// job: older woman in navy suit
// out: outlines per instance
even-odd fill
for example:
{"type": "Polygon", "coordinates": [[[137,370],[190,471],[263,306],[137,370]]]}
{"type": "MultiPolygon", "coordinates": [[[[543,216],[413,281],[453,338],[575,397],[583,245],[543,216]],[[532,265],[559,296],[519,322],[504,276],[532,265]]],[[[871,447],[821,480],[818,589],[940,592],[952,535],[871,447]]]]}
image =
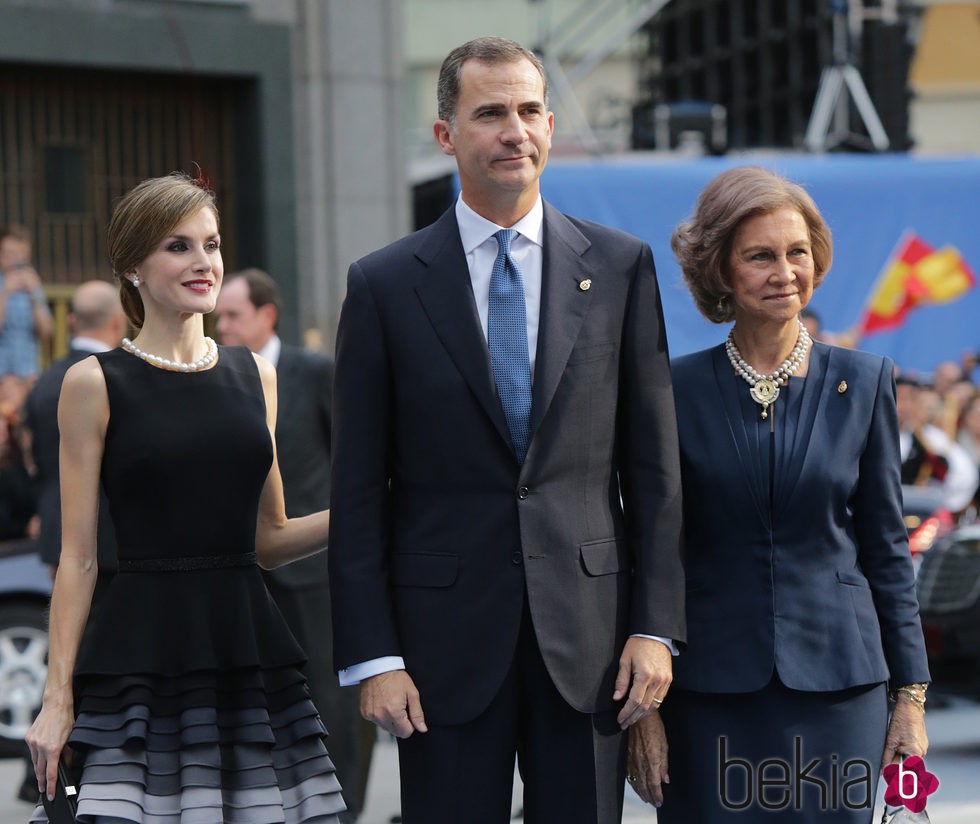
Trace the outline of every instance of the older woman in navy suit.
{"type": "Polygon", "coordinates": [[[724,344],[676,360],[672,367],[681,450],[686,541],[688,648],[675,663],[673,689],[661,709],[631,733],[629,778],[642,797],[660,806],[660,823],[715,824],[722,821],[868,822],[872,816],[879,770],[902,756],[926,754],[924,703],[928,672],[902,512],[899,447],[892,364],[887,358],[825,345],[810,338],[798,317],[831,265],[831,234],[812,199],[801,187],[759,167],[738,167],[720,174],[702,191],[693,216],[676,229],[671,243],[698,308],[713,323],[735,322],[724,344]]]}

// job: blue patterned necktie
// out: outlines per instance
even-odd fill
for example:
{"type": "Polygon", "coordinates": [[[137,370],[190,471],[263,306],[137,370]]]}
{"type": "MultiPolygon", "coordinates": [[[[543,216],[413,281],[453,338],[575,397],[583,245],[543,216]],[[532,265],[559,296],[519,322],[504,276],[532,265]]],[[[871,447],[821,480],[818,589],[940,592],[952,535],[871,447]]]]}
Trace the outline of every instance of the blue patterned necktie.
{"type": "Polygon", "coordinates": [[[529,420],[532,398],[524,287],[521,275],[510,255],[510,245],[517,231],[503,228],[494,234],[498,244],[498,254],[493,265],[489,288],[488,329],[488,343],[493,374],[508,426],[514,451],[519,463],[523,463],[528,448],[529,432],[529,420]]]}

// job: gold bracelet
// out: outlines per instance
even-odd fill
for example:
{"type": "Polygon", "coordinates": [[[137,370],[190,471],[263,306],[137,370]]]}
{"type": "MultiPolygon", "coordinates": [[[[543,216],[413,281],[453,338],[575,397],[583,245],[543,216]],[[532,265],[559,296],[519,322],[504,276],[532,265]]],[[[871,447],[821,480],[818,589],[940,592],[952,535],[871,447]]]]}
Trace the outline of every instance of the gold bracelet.
{"type": "Polygon", "coordinates": [[[929,684],[921,683],[902,686],[895,691],[894,699],[897,700],[897,694],[904,693],[914,704],[918,706],[924,711],[926,700],[926,691],[929,684]]]}

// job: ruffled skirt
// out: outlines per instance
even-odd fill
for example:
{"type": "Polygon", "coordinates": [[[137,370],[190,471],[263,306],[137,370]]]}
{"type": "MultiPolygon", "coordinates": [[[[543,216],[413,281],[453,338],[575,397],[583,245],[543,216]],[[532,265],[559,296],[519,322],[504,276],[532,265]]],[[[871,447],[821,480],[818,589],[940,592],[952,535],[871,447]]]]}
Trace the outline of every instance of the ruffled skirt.
{"type": "MultiPolygon", "coordinates": [[[[78,820],[87,824],[120,824],[126,822],[158,824],[327,824],[346,808],[324,741],[327,733],[309,697],[305,679],[295,666],[268,669],[251,668],[222,672],[206,671],[171,677],[155,675],[88,676],[78,684],[78,715],[68,745],[85,759],[78,799],[78,820]]],[[[29,821],[48,821],[40,804],[29,821]]]]}

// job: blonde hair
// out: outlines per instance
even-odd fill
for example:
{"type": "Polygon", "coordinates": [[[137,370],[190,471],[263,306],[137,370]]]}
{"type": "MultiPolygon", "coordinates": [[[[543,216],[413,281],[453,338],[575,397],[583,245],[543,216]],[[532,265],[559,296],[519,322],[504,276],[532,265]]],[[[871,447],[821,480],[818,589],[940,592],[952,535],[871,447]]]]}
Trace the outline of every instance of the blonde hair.
{"type": "Polygon", "coordinates": [[[205,208],[209,208],[218,220],[218,212],[213,192],[183,173],[175,172],[166,176],[144,180],[127,193],[116,205],[108,227],[108,252],[114,276],[119,280],[120,298],[128,320],[137,329],[142,327],[144,319],[144,307],[138,290],[125,275],[138,267],[161,241],[186,219],[205,208]]]}
{"type": "Polygon", "coordinates": [[[810,195],[800,186],[771,171],[756,166],[742,166],[725,171],[711,180],[700,194],[693,215],[679,225],[671,236],[671,247],[680,265],[684,279],[701,314],[712,323],[724,323],[734,320],[734,307],[729,299],[732,292],[728,279],[729,258],[737,230],[746,219],[788,208],[798,211],[808,226],[814,266],[814,288],[820,285],[830,268],[833,255],[831,232],[810,195]]]}

